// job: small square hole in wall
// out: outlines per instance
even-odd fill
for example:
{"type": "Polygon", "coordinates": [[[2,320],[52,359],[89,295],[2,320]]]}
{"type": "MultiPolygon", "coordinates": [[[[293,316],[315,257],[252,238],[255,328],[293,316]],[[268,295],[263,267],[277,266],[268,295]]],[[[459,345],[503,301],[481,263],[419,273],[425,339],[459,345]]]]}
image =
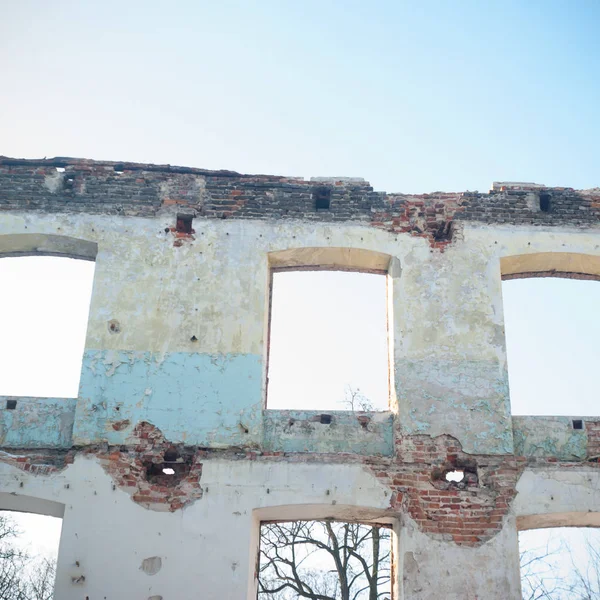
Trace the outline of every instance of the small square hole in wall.
{"type": "Polygon", "coordinates": [[[331,189],[325,186],[321,186],[314,189],[313,194],[313,198],[315,202],[315,210],[329,210],[331,202],[331,189]]]}
{"type": "Polygon", "coordinates": [[[582,430],[583,428],[583,421],[578,419],[576,419],[572,421],[572,425],[574,430],[582,430]]]}
{"type": "Polygon", "coordinates": [[[176,222],[176,231],[179,233],[192,234],[192,229],[193,215],[188,215],[178,214],[176,222]]]}
{"type": "Polygon", "coordinates": [[[14,400],[7,400],[6,403],[6,409],[11,410],[12,410],[16,409],[17,405],[17,401],[13,399],[14,400]]]}
{"type": "Polygon", "coordinates": [[[551,207],[551,199],[550,194],[545,193],[541,193],[539,197],[540,205],[540,211],[545,212],[549,212],[551,207]]]}

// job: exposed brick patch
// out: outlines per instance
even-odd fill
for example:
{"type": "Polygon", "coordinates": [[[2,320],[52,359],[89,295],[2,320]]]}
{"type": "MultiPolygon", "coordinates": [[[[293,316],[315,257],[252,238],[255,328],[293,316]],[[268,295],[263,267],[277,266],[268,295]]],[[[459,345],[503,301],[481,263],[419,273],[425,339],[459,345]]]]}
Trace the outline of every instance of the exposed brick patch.
{"type": "MultiPolygon", "coordinates": [[[[432,248],[443,250],[452,242],[459,223],[465,221],[496,224],[591,227],[600,224],[600,189],[577,191],[569,188],[497,189],[487,193],[472,192],[407,195],[375,192],[368,182],[355,179],[330,180],[319,183],[319,188],[327,188],[329,195],[329,209],[320,211],[315,204],[315,182],[297,178],[260,175],[246,175],[228,171],[213,171],[164,165],[106,162],[67,158],[40,160],[25,160],[0,157],[0,210],[19,210],[73,213],[114,214],[151,217],[167,206],[206,219],[294,219],[323,222],[353,222],[398,234],[405,233],[427,239],[432,248]],[[539,206],[540,193],[550,198],[550,210],[542,211],[539,206]]],[[[189,233],[176,232],[175,246],[191,239],[189,233]]]]}
{"type": "Polygon", "coordinates": [[[176,511],[202,498],[203,492],[200,483],[203,463],[215,459],[277,463],[356,464],[368,469],[389,491],[389,514],[408,513],[422,532],[436,539],[453,542],[461,546],[476,547],[493,538],[501,529],[516,493],[516,483],[524,468],[539,470],[563,470],[600,469],[600,421],[585,420],[588,443],[587,459],[560,462],[557,458],[485,455],[470,455],[462,451],[460,443],[448,434],[433,438],[427,435],[397,436],[395,457],[364,456],[348,453],[315,454],[305,453],[263,452],[253,448],[210,449],[173,444],[167,441],[159,429],[147,422],[138,423],[126,445],[115,447],[93,446],[65,451],[7,449],[0,453],[0,461],[36,475],[52,475],[72,463],[77,452],[96,457],[117,486],[131,494],[133,501],[150,510],[176,511]],[[452,468],[465,470],[465,481],[458,483],[445,481],[443,475],[452,468]],[[164,473],[164,466],[175,471],[171,476],[164,473]]]}
{"type": "Polygon", "coordinates": [[[588,460],[591,460],[600,463],[600,421],[593,421],[585,420],[585,427],[588,439],[587,450],[588,460]]]}
{"type": "Polygon", "coordinates": [[[165,439],[161,431],[150,423],[141,422],[132,431],[131,444],[96,454],[105,470],[110,474],[117,486],[131,494],[135,502],[149,509],[175,511],[201,498],[203,493],[200,483],[202,463],[198,461],[199,456],[195,449],[169,443],[165,439]],[[163,467],[175,472],[169,475],[163,472],[163,467]]]}
{"type": "Polygon", "coordinates": [[[61,451],[42,449],[31,450],[6,448],[0,451],[0,462],[8,464],[26,472],[36,475],[49,475],[60,471],[73,462],[75,454],[73,450],[66,451],[62,450],[61,451]]]}
{"type": "Polygon", "coordinates": [[[443,249],[452,241],[455,226],[454,221],[457,212],[462,211],[462,194],[440,194],[414,196],[388,195],[385,209],[374,211],[370,225],[395,233],[407,233],[428,239],[432,247],[443,249]]]}
{"type": "Polygon", "coordinates": [[[432,537],[467,546],[477,546],[489,540],[501,530],[511,502],[515,495],[519,471],[516,460],[512,457],[501,456],[469,455],[463,452],[458,441],[449,436],[432,437],[425,435],[400,437],[397,442],[397,459],[392,459],[383,470],[380,465],[368,465],[377,478],[391,490],[390,508],[407,512],[418,525],[420,530],[432,537]],[[466,481],[458,483],[442,480],[441,475],[453,468],[466,470],[466,481]]]}
{"type": "Polygon", "coordinates": [[[130,425],[130,421],[127,419],[122,420],[116,421],[112,423],[112,429],[116,431],[121,431],[125,429],[130,425]]]}

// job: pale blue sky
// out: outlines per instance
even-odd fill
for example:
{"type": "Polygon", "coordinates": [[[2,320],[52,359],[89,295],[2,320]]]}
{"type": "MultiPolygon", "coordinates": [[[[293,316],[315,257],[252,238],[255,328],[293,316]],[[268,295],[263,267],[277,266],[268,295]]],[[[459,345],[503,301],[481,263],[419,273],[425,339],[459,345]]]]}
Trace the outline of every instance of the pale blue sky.
{"type": "Polygon", "coordinates": [[[343,175],[366,177],[379,190],[413,192],[444,190],[487,189],[493,180],[523,180],[582,188],[598,185],[597,149],[600,127],[597,111],[600,104],[600,4],[595,0],[405,1],[244,1],[104,2],[0,0],[0,150],[3,154],[30,157],[62,155],[114,160],[131,160],[302,176],[343,175]]]}
{"type": "MultiPolygon", "coordinates": [[[[141,161],[299,176],[340,175],[365,177],[379,190],[411,192],[486,190],[493,180],[521,180],[579,188],[599,186],[597,141],[600,137],[600,35],[600,3],[594,0],[413,1],[283,1],[237,2],[159,1],[101,2],[0,0],[0,154],[25,157],[76,156],[96,159],[141,161]]],[[[598,362],[597,345],[585,341],[585,334],[597,329],[598,283],[588,283],[584,294],[563,281],[553,293],[528,291],[513,303],[507,290],[521,282],[505,283],[505,309],[512,302],[521,312],[523,339],[508,345],[512,392],[523,388],[525,398],[540,398],[558,414],[582,397],[580,378],[564,379],[564,385],[534,384],[531,373],[515,374],[522,355],[532,355],[543,366],[528,331],[534,320],[557,331],[550,342],[538,342],[538,349],[558,349],[576,339],[578,351],[568,344],[569,363],[592,374],[598,362]],[[569,311],[571,331],[558,330],[552,316],[569,311]],[[576,301],[588,302],[593,312],[589,320],[582,319],[576,301]],[[560,390],[551,403],[546,393],[560,390]]]]}

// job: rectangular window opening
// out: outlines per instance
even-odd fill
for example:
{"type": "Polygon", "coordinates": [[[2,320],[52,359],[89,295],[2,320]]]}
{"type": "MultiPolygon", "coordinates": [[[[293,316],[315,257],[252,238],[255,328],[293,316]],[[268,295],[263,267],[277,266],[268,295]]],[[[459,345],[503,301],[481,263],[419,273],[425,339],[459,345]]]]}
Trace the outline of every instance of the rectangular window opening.
{"type": "Polygon", "coordinates": [[[297,592],[309,585],[317,597],[342,598],[340,590],[345,584],[349,586],[349,597],[355,600],[367,600],[371,598],[392,599],[392,529],[386,525],[331,521],[289,521],[291,522],[261,523],[258,577],[258,600],[290,600],[302,597],[297,592]],[[341,567],[336,567],[336,557],[340,559],[341,567]]]}
{"type": "Polygon", "coordinates": [[[3,335],[0,344],[0,363],[2,370],[0,381],[0,395],[66,398],[77,398],[81,372],[91,297],[95,263],[91,261],[61,257],[38,256],[0,258],[0,282],[3,292],[0,298],[0,330],[3,335]]]}
{"type": "MultiPolygon", "coordinates": [[[[597,342],[600,335],[600,319],[596,316],[600,302],[600,282],[551,277],[503,280],[502,288],[511,406],[514,415],[544,415],[573,416],[598,414],[595,374],[600,360],[600,349],[597,342]]],[[[582,428],[581,420],[573,420],[573,429],[582,428]]]]}
{"type": "Polygon", "coordinates": [[[52,598],[55,583],[56,567],[62,523],[61,518],[37,514],[8,511],[0,511],[0,569],[3,598],[52,598]]]}
{"type": "Polygon", "coordinates": [[[310,270],[273,270],[272,276],[267,391],[267,408],[316,411],[345,410],[356,411],[387,410],[389,406],[388,344],[386,275],[361,272],[310,270]]]}

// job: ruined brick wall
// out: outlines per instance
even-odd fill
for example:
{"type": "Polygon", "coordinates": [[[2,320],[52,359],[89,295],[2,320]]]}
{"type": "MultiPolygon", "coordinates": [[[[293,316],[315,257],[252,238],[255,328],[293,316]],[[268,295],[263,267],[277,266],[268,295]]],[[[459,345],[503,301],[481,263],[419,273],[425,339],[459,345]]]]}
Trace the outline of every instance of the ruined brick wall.
{"type": "MultiPolygon", "coordinates": [[[[366,514],[394,523],[402,542],[397,555],[398,581],[407,599],[432,599],[423,581],[436,578],[440,565],[451,561],[454,569],[442,578],[447,598],[517,598],[518,577],[517,518],[528,514],[527,502],[536,496],[538,482],[519,492],[519,481],[538,477],[553,484],[536,510],[551,513],[559,491],[567,500],[559,511],[594,512],[593,481],[600,483],[600,421],[596,418],[511,418],[506,371],[501,292],[502,258],[537,254],[597,257],[600,192],[515,184],[495,185],[490,193],[385,194],[358,179],[306,180],[176,167],[63,159],[32,161],[1,158],[0,163],[0,224],[3,255],[10,255],[17,239],[29,239],[23,252],[96,258],[96,275],[78,399],[9,399],[14,406],[0,415],[0,493],[49,497],[66,507],[59,579],[61,598],[102,597],[128,597],[184,597],[191,588],[204,597],[245,597],[242,572],[253,570],[251,534],[257,518],[278,519],[281,506],[318,508],[322,518],[361,519],[366,514]],[[270,270],[273,254],[299,249],[355,249],[387,258],[392,373],[391,410],[377,415],[302,413],[295,433],[284,430],[292,417],[284,411],[268,411],[264,404],[265,356],[270,270]],[[147,575],[139,570],[139,558],[163,555],[166,587],[150,595],[147,575]],[[95,572],[97,565],[129,573],[117,586],[95,572]],[[74,563],[90,570],[89,587],[73,587],[74,563]],[[462,482],[449,482],[445,475],[454,469],[465,473],[462,482]],[[38,432],[56,428],[63,423],[60,434],[40,436],[38,432]]],[[[596,278],[588,263],[573,260],[562,275],[596,278]]],[[[554,275],[553,270],[514,269],[508,277],[554,275]]]]}
{"type": "Polygon", "coordinates": [[[200,218],[291,219],[326,222],[354,221],[396,233],[407,233],[428,238],[433,246],[443,248],[452,240],[454,224],[464,221],[498,224],[558,226],[594,226],[600,222],[600,189],[578,191],[568,188],[495,189],[487,193],[474,192],[409,195],[377,192],[365,181],[358,179],[332,179],[311,181],[295,178],[258,175],[244,175],[228,171],[211,171],[189,168],[129,163],[104,162],[75,159],[22,160],[0,157],[0,210],[17,210],[119,214],[152,217],[162,208],[171,206],[200,218]],[[316,209],[316,198],[324,192],[327,209],[316,209]]]}

